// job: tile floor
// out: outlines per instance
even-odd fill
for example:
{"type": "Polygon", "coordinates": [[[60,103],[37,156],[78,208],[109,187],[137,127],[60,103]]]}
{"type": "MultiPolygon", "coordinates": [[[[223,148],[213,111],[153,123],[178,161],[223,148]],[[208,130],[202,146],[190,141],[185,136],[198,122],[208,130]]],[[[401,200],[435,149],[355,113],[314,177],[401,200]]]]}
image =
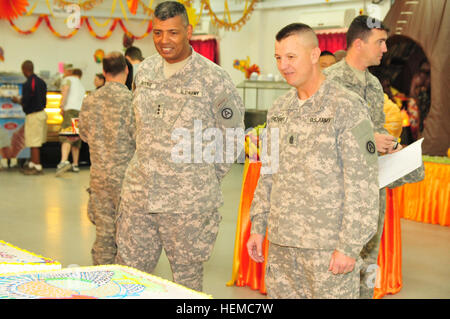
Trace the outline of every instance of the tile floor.
{"type": "MultiPolygon", "coordinates": [[[[45,169],[45,174],[41,176],[25,176],[17,171],[0,171],[0,239],[11,243],[21,248],[58,260],[64,267],[75,266],[91,266],[90,250],[95,236],[95,229],[86,216],[86,209],[88,197],[86,190],[89,183],[89,169],[83,166],[80,173],[69,172],[59,179],[54,176],[55,169],[45,169]]],[[[450,227],[424,224],[402,219],[403,269],[403,288],[398,294],[388,296],[384,298],[450,298],[450,227]]],[[[247,287],[227,287],[226,283],[231,277],[235,233],[242,178],[243,165],[236,164],[225,179],[222,186],[225,204],[220,211],[223,217],[219,234],[211,259],[205,265],[204,291],[216,298],[230,299],[265,298],[262,294],[247,287]]],[[[167,259],[163,254],[154,274],[163,278],[172,279],[167,259]]]]}

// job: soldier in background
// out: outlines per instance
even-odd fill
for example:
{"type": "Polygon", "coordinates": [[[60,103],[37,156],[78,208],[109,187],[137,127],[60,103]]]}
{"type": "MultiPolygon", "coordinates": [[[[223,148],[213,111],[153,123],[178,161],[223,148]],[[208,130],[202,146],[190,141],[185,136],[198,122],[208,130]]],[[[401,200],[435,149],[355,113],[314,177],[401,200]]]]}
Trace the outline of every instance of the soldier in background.
{"type": "Polygon", "coordinates": [[[90,193],[88,207],[88,217],[96,227],[96,238],[92,250],[93,265],[108,264],[113,264],[116,255],[115,232],[115,221],[123,178],[128,164],[135,151],[135,121],[132,106],[132,94],[125,85],[128,72],[125,58],[120,52],[113,52],[106,55],[103,61],[103,70],[106,81],[105,85],[88,95],[84,100],[81,108],[79,125],[80,137],[89,144],[91,165],[90,172],[90,193]]]}
{"type": "Polygon", "coordinates": [[[358,298],[361,262],[359,255],[363,247],[376,231],[378,215],[378,164],[371,121],[363,100],[355,94],[324,77],[319,64],[320,51],[316,35],[309,26],[299,23],[294,23],[283,28],[276,36],[275,53],[278,69],[293,89],[275,101],[267,116],[267,144],[279,143],[279,170],[271,174],[260,175],[251,210],[252,230],[247,245],[249,256],[257,262],[263,262],[262,245],[267,225],[268,229],[269,250],[265,281],[269,298],[358,298]],[[278,129],[279,139],[272,138],[272,132],[278,129]]]}
{"type": "MultiPolygon", "coordinates": [[[[363,98],[367,104],[373,125],[377,151],[381,154],[392,153],[400,150],[403,146],[396,147],[396,138],[390,135],[385,128],[384,101],[384,94],[382,86],[377,78],[368,71],[368,67],[381,64],[383,53],[387,52],[386,42],[389,30],[379,20],[363,15],[354,18],[347,32],[347,54],[344,59],[324,70],[324,75],[363,98]]],[[[379,246],[383,230],[386,201],[386,191],[383,187],[380,191],[380,201],[378,227],[377,232],[360,253],[364,263],[361,276],[361,298],[373,298],[375,283],[368,279],[371,274],[368,270],[369,266],[377,264],[379,246]]],[[[389,189],[408,183],[413,183],[423,180],[424,176],[423,164],[420,168],[389,185],[389,189]]]]}
{"type": "MultiPolygon", "coordinates": [[[[163,248],[169,260],[175,282],[201,292],[203,277],[203,263],[209,259],[216,239],[221,218],[218,209],[223,203],[220,185],[232,164],[228,162],[208,162],[195,156],[199,151],[201,157],[206,141],[196,142],[197,137],[208,129],[215,129],[223,138],[227,129],[244,128],[243,118],[244,108],[242,101],[230,77],[222,68],[195,52],[189,44],[192,31],[185,8],[180,2],[170,1],[159,4],[155,10],[153,24],[153,40],[158,53],[144,60],[140,65],[134,81],[135,88],[133,104],[136,117],[136,152],[130,163],[124,180],[117,224],[117,240],[118,250],[116,262],[151,273],[156,266],[163,248]],[[176,148],[176,132],[183,133],[188,137],[184,145],[188,155],[182,162],[173,159],[173,152],[176,148]]],[[[216,156],[227,152],[223,149],[216,149],[216,156]]]]}
{"type": "Polygon", "coordinates": [[[322,70],[336,63],[336,58],[334,54],[332,52],[328,51],[322,51],[319,60],[319,64],[322,70]]]}

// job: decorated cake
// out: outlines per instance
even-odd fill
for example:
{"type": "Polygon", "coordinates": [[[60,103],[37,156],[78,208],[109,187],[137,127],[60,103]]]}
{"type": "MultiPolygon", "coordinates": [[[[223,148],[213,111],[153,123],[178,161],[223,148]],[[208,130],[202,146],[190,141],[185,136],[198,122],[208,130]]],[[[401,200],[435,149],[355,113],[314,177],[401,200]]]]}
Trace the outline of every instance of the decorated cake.
{"type": "Polygon", "coordinates": [[[14,246],[10,244],[0,240],[0,274],[15,273],[32,271],[36,271],[57,270],[61,269],[61,264],[58,262],[32,253],[14,246]]]}
{"type": "Polygon", "coordinates": [[[4,275],[0,275],[0,299],[120,299],[207,299],[212,297],[155,276],[128,267],[116,265],[103,265],[99,266],[70,268],[53,271],[23,273],[4,275]]]}

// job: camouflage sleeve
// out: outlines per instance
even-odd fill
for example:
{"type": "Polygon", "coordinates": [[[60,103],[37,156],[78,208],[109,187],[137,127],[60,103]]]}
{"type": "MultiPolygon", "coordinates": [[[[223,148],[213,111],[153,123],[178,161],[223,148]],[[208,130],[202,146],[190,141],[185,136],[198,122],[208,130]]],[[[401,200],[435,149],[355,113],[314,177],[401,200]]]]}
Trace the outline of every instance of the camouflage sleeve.
{"type": "MultiPolygon", "coordinates": [[[[344,178],[343,180],[344,198],[341,228],[339,232],[339,241],[336,249],[346,255],[355,259],[358,257],[363,247],[376,232],[379,210],[378,167],[378,161],[373,133],[373,127],[365,112],[358,112],[354,108],[352,113],[341,114],[340,118],[336,115],[336,122],[343,121],[347,127],[342,130],[338,137],[338,150],[342,165],[344,178]]],[[[364,107],[358,106],[360,111],[364,111],[364,107]]]]}
{"type": "MultiPolygon", "coordinates": [[[[251,225],[251,234],[260,234],[264,235],[266,233],[268,216],[270,209],[270,201],[273,178],[271,173],[264,174],[264,170],[262,169],[252,202],[250,213],[251,225]]],[[[261,143],[267,145],[267,149],[270,150],[270,140],[271,136],[270,131],[270,124],[268,120],[267,128],[263,130],[261,137],[261,143]]],[[[270,157],[261,159],[263,166],[267,165],[271,168],[270,157]]],[[[269,120],[269,112],[267,117],[269,120]]]]}
{"type": "Polygon", "coordinates": [[[84,142],[89,144],[89,120],[91,117],[91,111],[90,100],[89,96],[88,96],[84,98],[81,109],[79,115],[79,133],[80,137],[84,142]]]}
{"type": "Polygon", "coordinates": [[[374,133],[391,135],[389,133],[384,126],[385,124],[384,101],[384,95],[383,90],[380,83],[379,82],[377,83],[378,89],[376,95],[376,100],[377,102],[373,106],[369,108],[371,111],[371,117],[374,127],[374,133]]]}
{"type": "Polygon", "coordinates": [[[125,118],[126,127],[128,128],[128,132],[129,138],[133,141],[133,145],[135,145],[136,137],[136,121],[135,117],[134,106],[132,101],[132,97],[128,98],[128,103],[126,103],[124,114],[125,118]]]}
{"type": "Polygon", "coordinates": [[[224,144],[222,157],[223,161],[222,163],[215,163],[215,169],[218,180],[221,181],[231,168],[233,164],[240,154],[236,154],[243,149],[244,141],[244,106],[241,97],[231,81],[228,81],[223,92],[213,101],[213,110],[217,126],[223,133],[223,137],[224,144]],[[235,145],[237,145],[237,153],[236,150],[235,145]],[[231,140],[233,143],[231,146],[231,140]]]}
{"type": "Polygon", "coordinates": [[[423,162],[422,161],[422,166],[401,178],[388,185],[387,184],[387,188],[391,188],[390,189],[402,186],[403,185],[409,183],[414,183],[419,182],[423,180],[425,176],[425,171],[423,162]]]}

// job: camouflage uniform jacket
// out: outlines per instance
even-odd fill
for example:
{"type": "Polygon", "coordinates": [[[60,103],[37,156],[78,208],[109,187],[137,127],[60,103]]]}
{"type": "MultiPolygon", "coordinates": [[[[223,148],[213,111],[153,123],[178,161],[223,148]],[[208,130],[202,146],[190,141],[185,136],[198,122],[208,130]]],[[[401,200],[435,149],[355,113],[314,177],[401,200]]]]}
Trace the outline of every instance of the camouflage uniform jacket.
{"type": "Polygon", "coordinates": [[[180,213],[212,211],[221,206],[223,202],[220,186],[221,181],[231,167],[232,163],[205,162],[201,157],[202,150],[208,143],[207,139],[200,140],[205,129],[217,128],[224,137],[226,128],[243,128],[244,105],[228,74],[220,67],[192,50],[192,54],[184,67],[167,79],[163,75],[163,59],[158,53],[142,61],[136,75],[133,105],[136,116],[136,152],[127,170],[122,192],[122,200],[133,203],[138,203],[141,210],[156,213],[180,213]],[[173,160],[172,155],[180,150],[180,146],[189,159],[184,161],[173,160]]]}
{"type": "Polygon", "coordinates": [[[378,79],[367,70],[365,72],[366,83],[362,83],[355,75],[354,72],[343,58],[341,61],[327,68],[323,72],[327,78],[334,80],[346,88],[355,93],[366,101],[369,109],[369,113],[374,126],[374,133],[389,134],[384,127],[385,121],[385,115],[383,110],[384,102],[384,95],[382,87],[378,79]]]}
{"type": "Polygon", "coordinates": [[[106,82],[104,86],[88,95],[83,101],[82,108],[80,114],[80,121],[79,126],[80,136],[89,146],[91,164],[90,173],[90,187],[93,188],[109,189],[119,196],[122,182],[127,166],[135,151],[135,124],[134,115],[132,107],[132,94],[125,85],[115,82],[106,82]]]}
{"type": "MultiPolygon", "coordinates": [[[[368,107],[370,116],[374,127],[374,133],[385,134],[389,134],[385,128],[384,99],[384,94],[382,86],[378,79],[367,70],[365,72],[366,83],[362,83],[355,75],[354,72],[344,58],[343,60],[325,69],[323,72],[328,78],[335,81],[364,99],[368,107]]],[[[424,179],[424,167],[422,163],[422,166],[387,186],[389,188],[393,188],[398,187],[406,183],[413,183],[418,182],[424,179]]]]}
{"type": "Polygon", "coordinates": [[[267,223],[269,240],[277,245],[311,249],[336,249],[356,259],[364,245],[376,233],[378,216],[378,164],[373,135],[373,128],[366,108],[362,99],[327,79],[323,83],[317,92],[299,108],[297,92],[294,88],[283,96],[277,99],[267,115],[267,139],[271,149],[273,128],[277,128],[279,133],[279,169],[274,173],[260,176],[251,209],[252,233],[265,234],[267,223]]]}

